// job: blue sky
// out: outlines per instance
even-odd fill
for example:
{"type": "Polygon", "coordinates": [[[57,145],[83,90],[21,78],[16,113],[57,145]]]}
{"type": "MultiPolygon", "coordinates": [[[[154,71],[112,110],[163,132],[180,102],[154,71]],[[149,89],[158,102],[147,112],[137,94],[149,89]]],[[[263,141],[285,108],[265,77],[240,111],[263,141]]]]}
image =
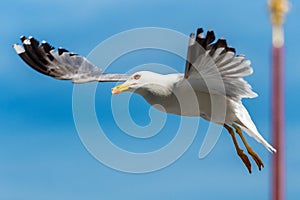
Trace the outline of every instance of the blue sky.
{"type": "MultiPolygon", "coordinates": [[[[198,151],[203,141],[207,123],[202,120],[197,135],[189,150],[177,161],[167,168],[147,174],[129,174],[110,169],[93,158],[81,142],[74,124],[72,112],[72,84],[55,80],[37,73],[25,65],[14,52],[10,45],[19,41],[19,35],[32,35],[39,39],[45,39],[55,46],[63,46],[82,55],[88,55],[92,49],[102,41],[115,34],[129,29],[143,27],[160,27],[172,29],[187,34],[195,31],[197,27],[215,30],[217,36],[226,38],[229,44],[235,47],[238,53],[243,54],[253,62],[254,74],[246,78],[260,97],[253,99],[247,99],[243,101],[262,135],[270,142],[270,65],[271,29],[266,1],[245,1],[229,0],[225,1],[211,0],[185,1],[180,2],[168,1],[98,1],[94,0],[78,1],[57,1],[20,0],[18,1],[1,1],[0,6],[0,73],[1,79],[0,88],[2,93],[0,102],[0,199],[16,200],[21,199],[92,199],[251,199],[269,199],[270,189],[271,156],[263,146],[248,138],[249,142],[265,163],[265,167],[260,173],[253,165],[253,173],[249,175],[236,154],[230,136],[224,131],[212,152],[203,160],[198,159],[198,151]]],[[[299,24],[300,12],[300,3],[292,0],[292,8],[287,17],[285,57],[286,141],[287,199],[295,199],[300,196],[300,157],[297,153],[300,127],[299,123],[298,106],[300,94],[300,63],[298,56],[300,28],[299,24]]],[[[169,141],[175,135],[171,125],[179,123],[175,116],[168,116],[167,128],[162,130],[158,137],[148,141],[124,137],[113,121],[109,107],[110,97],[110,89],[115,84],[107,83],[97,87],[96,108],[106,129],[110,131],[109,139],[128,150],[145,151],[144,147],[153,150],[169,141]]],[[[133,66],[145,63],[156,62],[169,65],[182,72],[184,62],[160,52],[145,51],[130,54],[119,59],[112,65],[133,66]]],[[[133,97],[131,104],[131,112],[136,123],[143,125],[149,123],[148,112],[149,107],[140,97],[133,97]]],[[[115,68],[125,73],[127,69],[115,68]]]]}

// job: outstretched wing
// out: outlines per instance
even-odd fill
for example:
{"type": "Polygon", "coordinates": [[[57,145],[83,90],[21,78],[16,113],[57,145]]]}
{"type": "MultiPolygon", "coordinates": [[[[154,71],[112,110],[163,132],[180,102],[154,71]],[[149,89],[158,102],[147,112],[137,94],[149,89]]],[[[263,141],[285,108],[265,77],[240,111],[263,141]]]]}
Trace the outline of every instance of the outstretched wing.
{"type": "Polygon", "coordinates": [[[90,62],[84,57],[68,51],[62,48],[58,48],[58,51],[55,51],[55,48],[48,44],[47,42],[43,41],[41,43],[32,37],[27,38],[23,36],[21,37],[22,45],[14,44],[13,47],[19,56],[31,67],[37,71],[48,76],[61,80],[70,80],[74,83],[83,83],[95,81],[102,82],[122,82],[126,81],[130,76],[126,74],[104,74],[102,70],[97,67],[90,62]]]}
{"type": "Polygon", "coordinates": [[[226,96],[236,99],[247,98],[252,98],[258,95],[252,91],[251,86],[242,78],[253,73],[253,71],[250,65],[250,61],[244,59],[244,55],[236,55],[235,49],[227,46],[227,43],[225,39],[219,39],[214,43],[215,38],[214,31],[209,30],[205,36],[202,28],[198,28],[196,36],[192,33],[190,37],[186,62],[185,77],[195,87],[201,90],[207,90],[208,87],[211,92],[224,93],[224,88],[225,90],[226,96]],[[224,87],[220,87],[221,83],[224,87]]]}

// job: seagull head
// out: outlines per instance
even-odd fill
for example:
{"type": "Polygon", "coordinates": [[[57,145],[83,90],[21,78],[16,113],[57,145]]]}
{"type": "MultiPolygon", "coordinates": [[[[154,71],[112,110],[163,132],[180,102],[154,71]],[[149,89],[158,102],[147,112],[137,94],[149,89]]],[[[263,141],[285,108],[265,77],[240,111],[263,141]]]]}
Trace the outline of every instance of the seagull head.
{"type": "Polygon", "coordinates": [[[142,95],[146,91],[159,94],[160,95],[167,95],[171,93],[172,91],[173,81],[172,83],[171,79],[166,77],[168,75],[164,75],[153,72],[147,71],[139,71],[130,76],[124,83],[116,86],[117,87],[112,88],[112,94],[117,94],[128,91],[129,92],[137,93],[142,95]]]}

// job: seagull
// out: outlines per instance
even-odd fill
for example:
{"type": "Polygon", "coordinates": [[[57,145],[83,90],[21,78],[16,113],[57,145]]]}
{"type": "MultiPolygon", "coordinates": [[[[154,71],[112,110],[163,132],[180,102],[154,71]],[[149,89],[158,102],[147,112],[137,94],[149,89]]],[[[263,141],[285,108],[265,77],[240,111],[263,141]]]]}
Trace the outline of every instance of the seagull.
{"type": "Polygon", "coordinates": [[[63,48],[56,49],[45,41],[40,42],[31,36],[27,38],[23,36],[20,37],[22,44],[14,44],[13,47],[16,52],[24,62],[37,71],[48,76],[61,80],[70,80],[75,84],[91,82],[124,82],[111,89],[112,94],[119,94],[123,92],[131,92],[141,96],[152,106],[161,111],[182,116],[200,117],[224,127],[231,136],[236,152],[250,173],[252,172],[250,160],[238,143],[236,135],[239,136],[247,151],[257,165],[259,170],[264,166],[263,162],[250,146],[243,135],[243,131],[263,145],[272,153],[277,151],[263,137],[258,131],[247,110],[242,103],[242,98],[252,98],[257,97],[257,93],[253,92],[251,87],[243,78],[253,73],[250,61],[245,59],[245,55],[236,55],[235,48],[228,46],[224,38],[216,39],[214,31],[208,30],[205,34],[202,28],[198,28],[196,34],[191,33],[188,45],[185,69],[185,73],[161,74],[149,71],[140,71],[133,74],[108,74],[93,64],[84,57],[63,48]]]}

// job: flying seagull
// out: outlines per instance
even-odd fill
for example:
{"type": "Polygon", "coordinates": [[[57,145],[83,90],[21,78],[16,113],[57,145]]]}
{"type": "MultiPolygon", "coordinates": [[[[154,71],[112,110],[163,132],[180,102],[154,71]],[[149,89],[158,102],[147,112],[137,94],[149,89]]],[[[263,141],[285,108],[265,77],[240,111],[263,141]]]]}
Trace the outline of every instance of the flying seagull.
{"type": "Polygon", "coordinates": [[[74,83],[83,83],[95,81],[100,82],[122,82],[124,83],[112,88],[112,94],[118,94],[122,92],[132,92],[140,95],[151,105],[164,112],[185,116],[199,116],[222,126],[228,131],[232,138],[237,153],[251,174],[251,164],[248,157],[239,146],[235,133],[240,137],[249,154],[253,159],[260,170],[264,165],[261,159],[252,149],[248,144],[243,135],[242,130],[252,137],[258,142],[263,144],[270,152],[276,152],[276,149],[271,146],[262,136],[258,131],[248,112],[242,103],[241,98],[253,98],[258,95],[253,92],[251,86],[242,78],[253,73],[249,60],[245,60],[244,55],[237,55],[234,48],[227,46],[226,40],[222,38],[215,41],[215,34],[211,29],[205,34],[202,28],[198,28],[196,35],[191,33],[188,46],[185,70],[185,73],[169,74],[160,74],[149,71],[140,71],[131,75],[125,74],[106,74],[99,68],[90,62],[84,57],[61,48],[57,50],[45,41],[40,42],[32,37],[21,37],[22,45],[14,44],[13,47],[19,56],[32,68],[41,73],[59,80],[70,80],[74,83]],[[226,110],[217,107],[224,103],[226,110]],[[216,106],[217,108],[212,113],[212,106],[216,106]]]}

